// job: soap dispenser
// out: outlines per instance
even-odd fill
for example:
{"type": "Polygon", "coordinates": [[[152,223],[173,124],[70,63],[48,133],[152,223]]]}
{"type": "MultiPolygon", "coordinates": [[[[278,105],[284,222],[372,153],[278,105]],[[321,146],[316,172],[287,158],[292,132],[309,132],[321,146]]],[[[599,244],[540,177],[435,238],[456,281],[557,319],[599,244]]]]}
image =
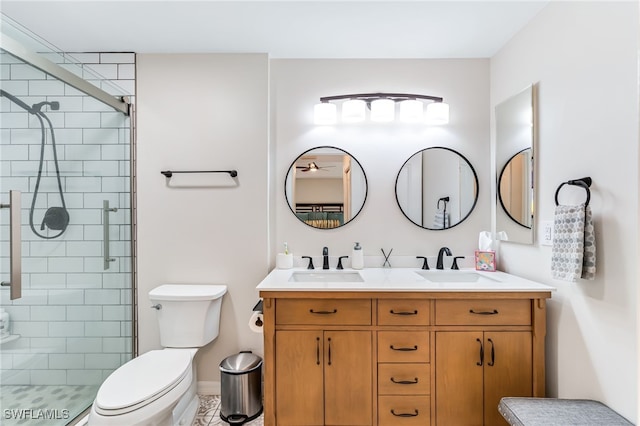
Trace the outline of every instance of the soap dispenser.
{"type": "Polygon", "coordinates": [[[364,265],[364,260],[362,247],[359,244],[359,242],[356,242],[354,247],[352,251],[351,261],[351,265],[353,269],[363,269],[364,265]]]}

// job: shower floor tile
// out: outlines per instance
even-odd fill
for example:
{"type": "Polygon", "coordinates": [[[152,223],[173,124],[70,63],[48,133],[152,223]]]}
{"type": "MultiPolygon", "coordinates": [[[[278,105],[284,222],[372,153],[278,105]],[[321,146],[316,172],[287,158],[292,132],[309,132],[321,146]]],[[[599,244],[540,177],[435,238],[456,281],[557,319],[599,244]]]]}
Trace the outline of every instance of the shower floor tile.
{"type": "Polygon", "coordinates": [[[98,386],[64,385],[2,385],[0,395],[0,423],[4,426],[38,426],[43,425],[50,426],[65,425],[92,404],[98,389],[98,386]]]}
{"type": "MultiPolygon", "coordinates": [[[[200,404],[198,412],[192,426],[222,426],[229,424],[225,422],[220,418],[220,406],[221,400],[219,395],[199,395],[200,400],[200,404]]],[[[263,415],[250,422],[246,423],[247,426],[263,426],[263,415]]]]}

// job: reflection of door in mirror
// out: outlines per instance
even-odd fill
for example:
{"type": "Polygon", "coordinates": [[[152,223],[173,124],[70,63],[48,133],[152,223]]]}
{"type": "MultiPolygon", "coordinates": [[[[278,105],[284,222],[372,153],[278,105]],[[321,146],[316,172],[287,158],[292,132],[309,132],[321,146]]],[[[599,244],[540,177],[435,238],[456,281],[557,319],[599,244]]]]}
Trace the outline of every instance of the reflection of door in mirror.
{"type": "Polygon", "coordinates": [[[533,85],[523,91],[497,105],[495,109],[496,135],[496,165],[498,173],[496,225],[496,231],[506,233],[508,241],[526,244],[532,244],[534,240],[534,209],[533,205],[534,195],[534,140],[535,136],[534,91],[533,85]]]}
{"type": "Polygon", "coordinates": [[[500,176],[499,183],[499,195],[502,206],[511,218],[525,227],[531,228],[532,219],[531,204],[528,200],[531,200],[531,149],[525,149],[512,157],[505,166],[500,176]]]}
{"type": "Polygon", "coordinates": [[[476,173],[467,159],[457,152],[448,148],[434,147],[425,149],[416,153],[407,160],[399,171],[396,181],[396,199],[401,210],[407,218],[417,225],[425,229],[438,230],[447,229],[457,225],[467,218],[475,206],[478,190],[476,173]]]}

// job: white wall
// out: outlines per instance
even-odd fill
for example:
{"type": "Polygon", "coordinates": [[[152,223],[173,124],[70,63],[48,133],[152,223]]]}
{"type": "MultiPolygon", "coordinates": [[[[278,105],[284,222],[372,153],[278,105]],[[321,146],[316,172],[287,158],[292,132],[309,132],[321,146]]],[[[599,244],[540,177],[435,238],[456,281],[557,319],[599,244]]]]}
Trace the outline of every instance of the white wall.
{"type": "MultiPolygon", "coordinates": [[[[552,280],[550,272],[551,248],[536,243],[532,246],[503,243],[501,249],[502,265],[506,271],[556,286],[557,290],[549,303],[547,346],[547,395],[568,398],[592,398],[602,401],[632,421],[638,422],[638,350],[637,346],[638,282],[638,29],[638,3],[559,2],[550,4],[537,17],[491,60],[491,106],[495,105],[534,82],[539,83],[539,143],[537,151],[536,224],[553,218],[555,190],[562,181],[587,176],[593,177],[591,205],[595,220],[598,271],[596,280],[573,283],[552,280]]],[[[565,204],[584,201],[584,191],[567,188],[560,197],[565,204]]]]}
{"type": "Polygon", "coordinates": [[[268,57],[262,54],[186,54],[182,55],[140,54],[137,66],[137,169],[139,337],[140,354],[159,347],[158,327],[147,296],[148,290],[165,283],[225,283],[229,290],[223,301],[220,336],[198,354],[198,381],[219,381],[218,363],[225,357],[246,349],[262,353],[262,335],[250,332],[247,325],[251,310],[258,297],[255,286],[268,272],[267,154],[268,146],[268,57]],[[159,172],[166,170],[238,170],[238,177],[234,180],[227,174],[176,175],[168,182],[159,172]]]}
{"type": "MultiPolygon", "coordinates": [[[[279,60],[271,60],[271,80],[273,119],[273,143],[276,148],[274,168],[275,190],[274,198],[275,230],[271,245],[280,251],[285,240],[295,256],[306,255],[321,256],[322,246],[328,246],[331,257],[349,255],[356,240],[363,246],[365,256],[382,256],[381,247],[387,252],[393,247],[392,265],[399,266],[393,259],[397,255],[411,256],[422,255],[435,256],[440,247],[446,245],[457,255],[472,255],[477,243],[478,231],[490,229],[490,184],[488,60],[279,60]],[[443,146],[459,151],[472,163],[479,177],[479,200],[475,210],[466,221],[452,229],[444,231],[421,230],[404,216],[396,203],[395,183],[398,172],[405,161],[419,150],[435,146],[443,146]],[[364,208],[354,221],[334,230],[321,230],[312,228],[299,221],[288,208],[284,194],[284,180],[290,164],[308,148],[330,145],[346,150],[360,162],[367,176],[368,192],[364,208]],[[443,97],[451,106],[451,123],[441,127],[417,125],[359,123],[355,125],[341,124],[326,127],[313,125],[313,106],[323,96],[379,91],[423,94],[443,97]]],[[[421,264],[414,258],[415,267],[421,264]]],[[[338,261],[332,258],[331,266],[338,261]]]]}

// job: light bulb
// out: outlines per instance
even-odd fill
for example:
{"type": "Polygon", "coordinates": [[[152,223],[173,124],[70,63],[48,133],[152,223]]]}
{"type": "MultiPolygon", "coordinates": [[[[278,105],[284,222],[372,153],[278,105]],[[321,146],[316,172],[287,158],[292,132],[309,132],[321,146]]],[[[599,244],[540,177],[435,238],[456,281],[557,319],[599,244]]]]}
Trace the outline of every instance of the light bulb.
{"type": "Polygon", "coordinates": [[[345,101],[342,105],[342,120],[346,122],[359,122],[364,121],[365,117],[365,112],[366,104],[364,100],[350,99],[352,100],[345,101]]]}
{"type": "Polygon", "coordinates": [[[314,109],[314,123],[317,125],[330,125],[336,123],[337,119],[336,105],[331,103],[325,102],[315,104],[314,109]]]}
{"type": "Polygon", "coordinates": [[[427,105],[426,112],[426,123],[436,125],[447,124],[449,121],[449,105],[443,102],[434,102],[427,105]]]}
{"type": "Polygon", "coordinates": [[[419,122],[423,121],[423,102],[415,99],[403,100],[405,101],[400,102],[400,117],[401,121],[411,123],[419,122]]]}
{"type": "Polygon", "coordinates": [[[395,102],[390,99],[378,99],[371,102],[371,120],[378,122],[389,122],[394,120],[395,112],[395,102]]]}

